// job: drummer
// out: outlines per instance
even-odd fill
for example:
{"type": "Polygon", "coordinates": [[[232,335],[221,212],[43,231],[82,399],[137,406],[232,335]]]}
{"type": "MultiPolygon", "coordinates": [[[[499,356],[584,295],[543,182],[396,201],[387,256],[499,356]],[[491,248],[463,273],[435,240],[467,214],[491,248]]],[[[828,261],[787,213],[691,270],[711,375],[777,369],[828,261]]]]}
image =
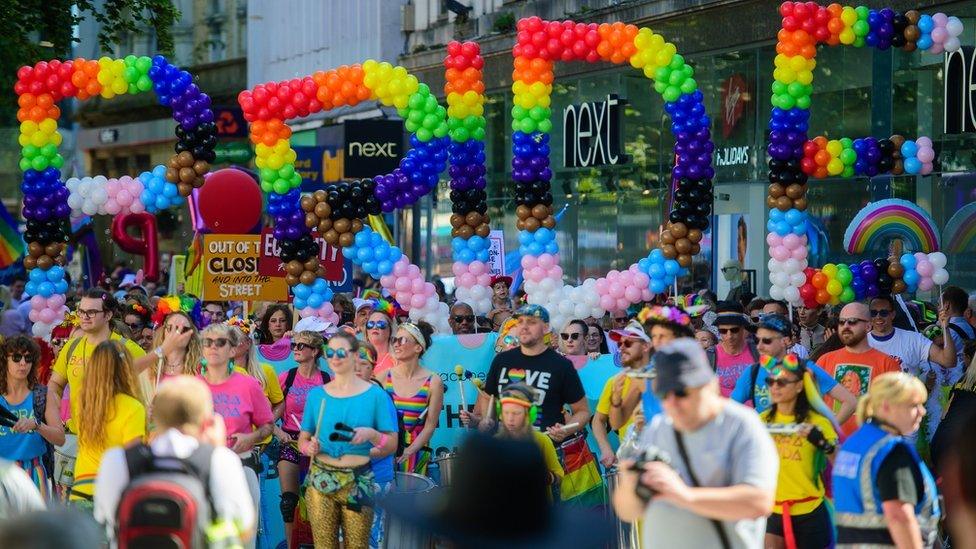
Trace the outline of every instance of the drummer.
{"type": "Polygon", "coordinates": [[[502,390],[498,406],[501,422],[496,436],[500,438],[523,439],[531,439],[537,444],[543,455],[548,472],[548,481],[550,488],[550,499],[561,482],[565,474],[557,456],[553,442],[548,436],[536,430],[532,427],[538,413],[538,408],[534,403],[537,398],[535,389],[523,383],[511,383],[502,390]]]}

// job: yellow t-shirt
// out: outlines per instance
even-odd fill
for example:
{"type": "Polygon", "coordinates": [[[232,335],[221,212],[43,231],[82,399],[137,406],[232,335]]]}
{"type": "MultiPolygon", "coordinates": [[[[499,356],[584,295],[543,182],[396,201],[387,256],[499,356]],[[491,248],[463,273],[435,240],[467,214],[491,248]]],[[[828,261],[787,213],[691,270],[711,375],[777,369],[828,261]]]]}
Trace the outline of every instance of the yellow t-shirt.
{"type": "MultiPolygon", "coordinates": [[[[273,367],[266,363],[259,363],[266,380],[263,388],[263,392],[271,404],[272,408],[277,404],[284,400],[283,392],[276,373],[273,367]]],[[[235,371],[244,375],[249,375],[247,371],[241,366],[235,366],[235,371]]],[[[257,444],[264,445],[270,443],[273,435],[270,435],[257,444]]]]}
{"type": "MultiPolygon", "coordinates": [[[[802,499],[813,496],[816,500],[795,504],[790,508],[791,515],[800,515],[810,513],[821,504],[824,494],[823,483],[816,483],[814,477],[814,459],[817,449],[806,438],[796,434],[772,434],[780,459],[780,466],[773,512],[781,514],[783,509],[779,502],[802,499]]],[[[829,442],[836,443],[838,437],[833,425],[824,417],[814,412],[810,412],[806,422],[818,427],[829,442]]],[[[772,423],[795,423],[795,416],[777,413],[772,423]]],[[[761,415],[764,422],[768,420],[768,412],[761,415]]]]}
{"type": "MultiPolygon", "coordinates": [[[[113,400],[112,409],[109,415],[109,420],[105,428],[106,438],[104,446],[97,448],[79,442],[74,473],[74,483],[72,491],[93,496],[94,484],[102,457],[105,451],[110,448],[127,444],[135,439],[145,440],[146,431],[146,410],[142,403],[137,399],[125,394],[116,394],[113,400]]],[[[72,499],[82,499],[73,496],[72,499]]]]}
{"type": "MultiPolygon", "coordinates": [[[[609,417],[611,406],[610,402],[613,385],[617,376],[613,376],[605,384],[602,390],[596,407],[596,411],[609,417]]],[[[628,376],[627,378],[625,372],[617,375],[620,376],[625,376],[622,392],[622,396],[626,396],[630,391],[632,379],[628,376]]],[[[620,433],[624,433],[633,421],[633,413],[619,430],[620,433]]]]}
{"type": "MultiPolygon", "coordinates": [[[[555,450],[553,441],[545,434],[541,432],[532,430],[534,440],[542,452],[547,470],[555,475],[557,479],[556,484],[557,486],[565,474],[555,450]]],[[[550,500],[552,500],[552,490],[549,491],[550,500]]]]}
{"type": "MultiPolygon", "coordinates": [[[[78,401],[84,377],[84,369],[97,346],[87,344],[87,335],[68,340],[60,352],[53,366],[53,371],[67,379],[69,386],[69,396],[71,404],[71,419],[66,423],[71,432],[77,433],[74,423],[74,419],[78,414],[78,401]],[[69,350],[71,355],[69,361],[69,350]]],[[[139,345],[132,340],[126,339],[124,345],[134,360],[143,357],[146,353],[139,345]]],[[[119,335],[113,332],[109,339],[117,341],[124,339],[119,335]]]]}

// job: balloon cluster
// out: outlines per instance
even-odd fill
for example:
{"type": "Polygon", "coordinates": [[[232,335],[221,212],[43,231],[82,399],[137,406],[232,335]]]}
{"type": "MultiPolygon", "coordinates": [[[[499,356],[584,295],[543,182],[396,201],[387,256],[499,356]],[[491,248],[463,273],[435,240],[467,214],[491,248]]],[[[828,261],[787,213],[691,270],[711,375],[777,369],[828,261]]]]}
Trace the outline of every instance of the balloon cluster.
{"type": "Polygon", "coordinates": [[[254,144],[261,188],[268,196],[268,211],[275,220],[275,235],[282,247],[281,258],[286,265],[286,281],[292,288],[297,308],[303,316],[326,307],[331,295],[317,262],[319,247],[308,232],[315,227],[330,244],[346,247],[354,245],[354,235],[363,228],[363,217],[411,205],[434,188],[447,160],[448,130],[446,109],[439,105],[427,86],[421,84],[403,68],[367,59],[362,65],[344,66],[299,79],[261,84],[239,93],[238,100],[250,125],[250,138],[254,144]],[[302,179],[294,165],[297,156],[290,144],[291,131],[286,120],[341,106],[351,106],[370,99],[397,108],[412,136],[412,148],[392,173],[343,185],[334,185],[303,199],[298,190],[302,179]]]}
{"type": "MultiPolygon", "coordinates": [[[[166,179],[167,168],[161,165],[153,168],[153,170],[141,173],[138,179],[142,185],[142,191],[138,198],[146,212],[154,213],[183,204],[186,200],[180,193],[177,186],[166,179]]],[[[130,209],[133,213],[138,213],[138,206],[134,202],[130,209]]]]}
{"type": "Polygon", "coordinates": [[[550,181],[553,173],[549,167],[549,135],[544,133],[528,134],[516,131],[513,136],[512,178],[516,182],[515,191],[517,221],[516,226],[519,230],[534,232],[541,227],[551,229],[555,227],[555,220],[552,214],[552,195],[550,189],[550,181]]]}
{"type": "Polygon", "coordinates": [[[954,16],[947,16],[943,13],[937,13],[931,16],[927,15],[918,16],[918,12],[914,12],[915,18],[912,22],[916,28],[917,38],[917,47],[933,54],[939,54],[943,52],[954,52],[961,47],[959,37],[965,29],[960,19],[954,16]]]}
{"type": "Polygon", "coordinates": [[[651,300],[654,294],[650,288],[651,280],[647,273],[641,270],[638,264],[630,265],[629,270],[621,271],[611,270],[605,278],[601,278],[596,281],[596,289],[600,299],[599,304],[601,308],[608,311],[619,310],[626,310],[631,304],[651,300]]]}
{"type": "Polygon", "coordinates": [[[145,187],[140,179],[124,176],[117,178],[107,178],[103,175],[93,177],[71,178],[64,183],[70,193],[67,202],[71,209],[71,218],[76,219],[96,215],[115,215],[141,212],[145,210],[141,197],[145,187]]]}
{"type": "Polygon", "coordinates": [[[381,235],[367,226],[360,232],[355,235],[354,242],[349,246],[343,248],[343,255],[357,265],[373,278],[379,279],[392,273],[394,264],[403,256],[402,252],[398,247],[390,245],[381,235]]]}
{"type": "Polygon", "coordinates": [[[900,264],[904,270],[902,277],[909,291],[921,290],[926,291],[930,290],[935,286],[945,285],[949,279],[949,273],[945,268],[947,261],[946,255],[941,252],[933,252],[927,254],[920,252],[903,254],[900,259],[900,264]]]}
{"type": "Polygon", "coordinates": [[[491,278],[487,261],[474,260],[469,262],[455,261],[452,267],[456,285],[455,300],[469,304],[476,313],[484,313],[491,310],[492,290],[490,286],[491,278]]]}
{"type": "Polygon", "coordinates": [[[32,330],[34,335],[42,337],[50,332],[54,325],[60,323],[67,311],[65,304],[65,297],[68,287],[65,277],[64,269],[58,265],[53,265],[46,269],[36,268],[31,270],[24,291],[31,296],[29,318],[34,323],[32,330]]]}
{"type": "Polygon", "coordinates": [[[335,323],[338,319],[331,302],[334,293],[322,276],[314,277],[310,284],[300,283],[291,286],[294,297],[293,305],[302,317],[316,316],[335,323]]]}
{"type": "MultiPolygon", "coordinates": [[[[806,275],[808,222],[804,213],[808,205],[807,178],[872,176],[882,173],[923,175],[931,172],[935,154],[928,137],[912,142],[897,134],[886,139],[873,138],[829,140],[823,136],[808,141],[810,99],[818,44],[868,46],[884,49],[896,46],[908,51],[920,48],[934,54],[959,44],[949,39],[962,31],[962,24],[943,15],[930,18],[912,10],[900,13],[890,9],[872,10],[864,6],[819,5],[814,2],[787,2],[780,4],[782,23],[776,48],[771,99],[772,111],[769,126],[769,183],[767,205],[770,209],[767,241],[770,247],[771,296],[775,299],[786,299],[794,304],[817,302],[817,296],[839,299],[847,286],[840,282],[841,292],[835,294],[817,286],[806,275]],[[937,27],[941,29],[937,36],[938,46],[929,34],[937,27]]],[[[856,269],[849,269],[852,281],[861,280],[856,269]]],[[[852,286],[846,296],[857,295],[857,290],[852,286]]]]}
{"type": "MultiPolygon", "coordinates": [[[[70,209],[65,199],[70,195],[58,179],[59,175],[55,168],[48,168],[43,171],[29,170],[25,172],[22,189],[24,193],[23,210],[24,219],[28,220],[28,228],[30,233],[38,233],[38,223],[43,223],[64,218],[70,209]]],[[[52,234],[45,240],[58,239],[58,235],[52,234]]],[[[43,235],[34,234],[35,238],[43,235]]]]}
{"type": "Polygon", "coordinates": [[[676,260],[666,258],[661,250],[652,250],[650,254],[645,258],[641,259],[637,264],[639,270],[646,273],[650,279],[649,287],[653,294],[657,294],[665,292],[670,286],[674,284],[676,277],[680,276],[686,273],[680,266],[676,260]]]}
{"type": "Polygon", "coordinates": [[[117,95],[140,93],[152,89],[153,84],[148,74],[152,65],[152,60],[147,57],[136,57],[131,55],[123,59],[111,59],[107,57],[102,57],[97,61],[99,69],[95,78],[101,86],[100,96],[109,100],[117,95]]]}
{"type": "Polygon", "coordinates": [[[209,164],[217,158],[214,151],[217,141],[217,132],[209,96],[200,90],[189,73],[171,64],[165,57],[158,55],[152,58],[148,73],[161,104],[170,106],[173,112],[173,117],[178,123],[175,131],[177,138],[175,153],[167,163],[166,180],[177,185],[180,196],[187,197],[193,189],[201,187],[205,181],[203,177],[209,170],[209,164]]]}
{"type": "Polygon", "coordinates": [[[485,136],[484,101],[484,84],[482,78],[483,59],[480,55],[480,46],[475,42],[462,42],[453,41],[448,44],[447,50],[448,54],[444,62],[446,79],[445,90],[448,105],[447,110],[449,134],[453,142],[463,143],[470,140],[483,141],[485,136]]]}

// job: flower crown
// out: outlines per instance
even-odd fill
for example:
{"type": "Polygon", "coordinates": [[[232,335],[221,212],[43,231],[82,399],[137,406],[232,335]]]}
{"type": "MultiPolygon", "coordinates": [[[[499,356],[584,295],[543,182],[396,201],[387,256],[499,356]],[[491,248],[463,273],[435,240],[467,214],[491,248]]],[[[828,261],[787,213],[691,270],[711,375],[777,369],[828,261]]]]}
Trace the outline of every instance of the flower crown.
{"type": "Polygon", "coordinates": [[[157,304],[155,312],[152,317],[153,325],[160,327],[170,313],[180,312],[187,314],[198,328],[201,324],[201,304],[199,300],[193,297],[184,295],[180,296],[171,295],[160,298],[157,304]]]}
{"type": "Polygon", "coordinates": [[[641,323],[654,322],[660,322],[676,324],[682,326],[690,325],[691,321],[691,316],[679,307],[661,306],[654,306],[650,307],[646,307],[638,313],[637,318],[641,323]]]}
{"type": "Polygon", "coordinates": [[[225,325],[238,328],[245,336],[250,336],[254,328],[254,322],[248,318],[235,315],[227,319],[224,323],[225,325]]]}

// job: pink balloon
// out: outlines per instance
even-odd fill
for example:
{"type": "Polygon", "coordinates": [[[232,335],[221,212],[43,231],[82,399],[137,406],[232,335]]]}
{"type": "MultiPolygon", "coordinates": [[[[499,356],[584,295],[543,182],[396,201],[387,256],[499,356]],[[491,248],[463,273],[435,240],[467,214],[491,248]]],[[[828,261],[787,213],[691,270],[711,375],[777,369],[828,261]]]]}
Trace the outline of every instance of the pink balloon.
{"type": "Polygon", "coordinates": [[[395,275],[398,277],[403,277],[406,273],[406,266],[403,262],[399,261],[394,264],[393,273],[395,275]]]}
{"type": "Polygon", "coordinates": [[[457,277],[467,272],[468,272],[468,266],[462,262],[456,260],[452,265],[452,273],[457,277]]]}
{"type": "Polygon", "coordinates": [[[935,270],[934,265],[926,259],[917,263],[915,268],[919,275],[920,275],[924,278],[930,278],[935,270]]]}
{"type": "Polygon", "coordinates": [[[944,27],[947,25],[949,18],[946,14],[941,12],[938,12],[934,14],[933,13],[932,18],[933,22],[937,24],[935,26],[944,27]]]}
{"type": "Polygon", "coordinates": [[[37,315],[41,322],[48,324],[53,323],[57,316],[54,310],[46,308],[39,311],[37,315]]]}
{"type": "Polygon", "coordinates": [[[106,181],[105,188],[106,192],[110,198],[115,196],[119,191],[121,187],[119,180],[113,178],[106,181]]]}
{"type": "Polygon", "coordinates": [[[917,139],[916,143],[919,148],[933,148],[933,143],[930,137],[926,136],[922,136],[917,139]]]}
{"type": "MultiPolygon", "coordinates": [[[[415,293],[420,293],[423,291],[424,283],[423,279],[413,279],[411,286],[411,291],[415,293]]],[[[475,277],[469,273],[462,279],[469,281],[473,283],[475,277]]],[[[471,284],[467,284],[466,286],[470,287],[471,284]]]]}
{"type": "Polygon", "coordinates": [[[623,286],[618,283],[611,283],[609,290],[609,295],[617,299],[621,298],[624,294],[624,290],[623,286]]]}
{"type": "Polygon", "coordinates": [[[786,261],[790,257],[790,253],[784,246],[780,245],[770,249],[770,254],[775,260],[780,261],[786,261]]]}
{"type": "Polygon", "coordinates": [[[922,167],[919,173],[922,175],[926,175],[932,173],[933,169],[934,169],[933,162],[923,162],[922,167]]]}
{"type": "MultiPolygon", "coordinates": [[[[934,42],[933,38],[933,45],[926,51],[931,54],[937,55],[944,52],[944,48],[942,44],[938,42],[934,42]]],[[[934,30],[933,33],[934,35],[934,30]]]]}
{"type": "Polygon", "coordinates": [[[419,309],[423,308],[427,300],[427,297],[421,294],[415,294],[410,301],[411,308],[419,309]]]}
{"type": "Polygon", "coordinates": [[[422,276],[419,267],[413,264],[409,264],[407,267],[407,275],[411,278],[421,278],[422,276]]]}
{"type": "Polygon", "coordinates": [[[917,263],[923,261],[927,261],[927,254],[926,254],[922,252],[915,252],[914,255],[915,258],[917,263]]]}
{"type": "Polygon", "coordinates": [[[131,213],[141,213],[145,211],[145,205],[139,199],[135,199],[129,208],[131,213]]]}
{"type": "Polygon", "coordinates": [[[633,283],[636,287],[640,288],[644,288],[648,287],[650,283],[650,279],[648,275],[644,273],[638,273],[634,278],[633,283]]]}
{"type": "Polygon", "coordinates": [[[548,272],[548,276],[558,281],[561,281],[563,275],[563,271],[561,267],[556,263],[548,272]]]}
{"type": "Polygon", "coordinates": [[[599,278],[596,282],[595,287],[598,294],[603,295],[608,293],[609,284],[606,278],[599,278]]]}
{"type": "Polygon", "coordinates": [[[430,297],[436,295],[436,289],[433,284],[429,283],[425,283],[422,293],[429,298],[430,297]]]}
{"type": "Polygon", "coordinates": [[[47,302],[45,298],[39,295],[33,295],[30,300],[32,310],[39,310],[43,308],[47,307],[47,302]]]}
{"type": "Polygon", "coordinates": [[[522,257],[521,262],[522,268],[526,270],[530,269],[538,265],[538,261],[536,257],[530,255],[526,255],[522,257]]]}
{"type": "Polygon", "coordinates": [[[110,198],[108,202],[104,206],[106,214],[114,216],[122,212],[122,207],[117,201],[110,198]]]}
{"type": "Polygon", "coordinates": [[[606,277],[608,281],[612,283],[617,281],[620,273],[616,270],[612,270],[608,272],[606,277]]]}
{"type": "Polygon", "coordinates": [[[925,277],[919,280],[919,289],[926,291],[930,290],[935,286],[934,282],[931,278],[925,277]]]}
{"type": "Polygon", "coordinates": [[[927,147],[920,147],[917,152],[917,157],[921,162],[925,163],[932,162],[935,156],[934,149],[927,147]]]}
{"type": "Polygon", "coordinates": [[[65,294],[54,294],[46,300],[46,306],[54,310],[56,310],[65,305],[65,294]]]}
{"type": "Polygon", "coordinates": [[[616,302],[611,296],[607,295],[602,295],[600,299],[600,307],[605,310],[610,311],[614,309],[616,302]]]}
{"type": "Polygon", "coordinates": [[[491,275],[486,273],[478,276],[477,279],[477,285],[487,287],[490,285],[491,275]]]}
{"type": "Polygon", "coordinates": [[[28,312],[28,316],[30,321],[35,323],[39,321],[39,310],[32,309],[28,312]]]}
{"type": "Polygon", "coordinates": [[[120,190],[116,196],[116,201],[122,206],[129,206],[132,202],[134,198],[127,190],[120,190]]]}
{"type": "Polygon", "coordinates": [[[381,286],[385,288],[389,288],[393,287],[395,283],[396,277],[392,275],[385,275],[380,277],[381,286]]]}
{"type": "Polygon", "coordinates": [[[780,246],[783,242],[783,237],[776,233],[772,232],[767,235],[766,242],[771,247],[780,246]]]}
{"type": "Polygon", "coordinates": [[[545,253],[538,257],[538,265],[543,268],[547,269],[551,268],[554,264],[553,257],[551,254],[545,253]]]}
{"type": "Polygon", "coordinates": [[[931,38],[935,44],[940,44],[944,43],[949,36],[947,30],[943,27],[935,27],[931,32],[931,38]]]}
{"type": "Polygon", "coordinates": [[[792,259],[799,261],[806,259],[808,254],[808,251],[806,247],[801,246],[792,250],[791,255],[792,259]]]}
{"type": "Polygon", "coordinates": [[[628,286],[625,290],[624,295],[626,299],[632,303],[638,302],[641,296],[640,290],[634,286],[628,286]]]}
{"type": "Polygon", "coordinates": [[[616,300],[616,310],[625,310],[629,307],[630,303],[624,298],[620,297],[622,298],[616,300]]]}
{"type": "Polygon", "coordinates": [[[404,291],[408,290],[411,286],[411,279],[404,277],[396,278],[395,287],[398,291],[404,291]]]}
{"type": "MultiPolygon", "coordinates": [[[[470,288],[475,285],[476,281],[476,277],[469,272],[465,273],[459,277],[459,286],[465,288],[470,288]]],[[[417,279],[414,284],[412,288],[415,293],[423,291],[423,279],[417,279]]]]}
{"type": "Polygon", "coordinates": [[[644,288],[641,292],[641,297],[642,301],[649,301],[653,299],[654,295],[654,293],[649,289],[651,288],[644,288]]]}
{"type": "Polygon", "coordinates": [[[801,245],[801,240],[799,236],[793,233],[791,233],[783,237],[783,246],[789,250],[793,250],[801,245]]]}
{"type": "Polygon", "coordinates": [[[480,261],[474,261],[468,266],[468,271],[476,276],[484,274],[487,270],[487,265],[480,261]]]}

